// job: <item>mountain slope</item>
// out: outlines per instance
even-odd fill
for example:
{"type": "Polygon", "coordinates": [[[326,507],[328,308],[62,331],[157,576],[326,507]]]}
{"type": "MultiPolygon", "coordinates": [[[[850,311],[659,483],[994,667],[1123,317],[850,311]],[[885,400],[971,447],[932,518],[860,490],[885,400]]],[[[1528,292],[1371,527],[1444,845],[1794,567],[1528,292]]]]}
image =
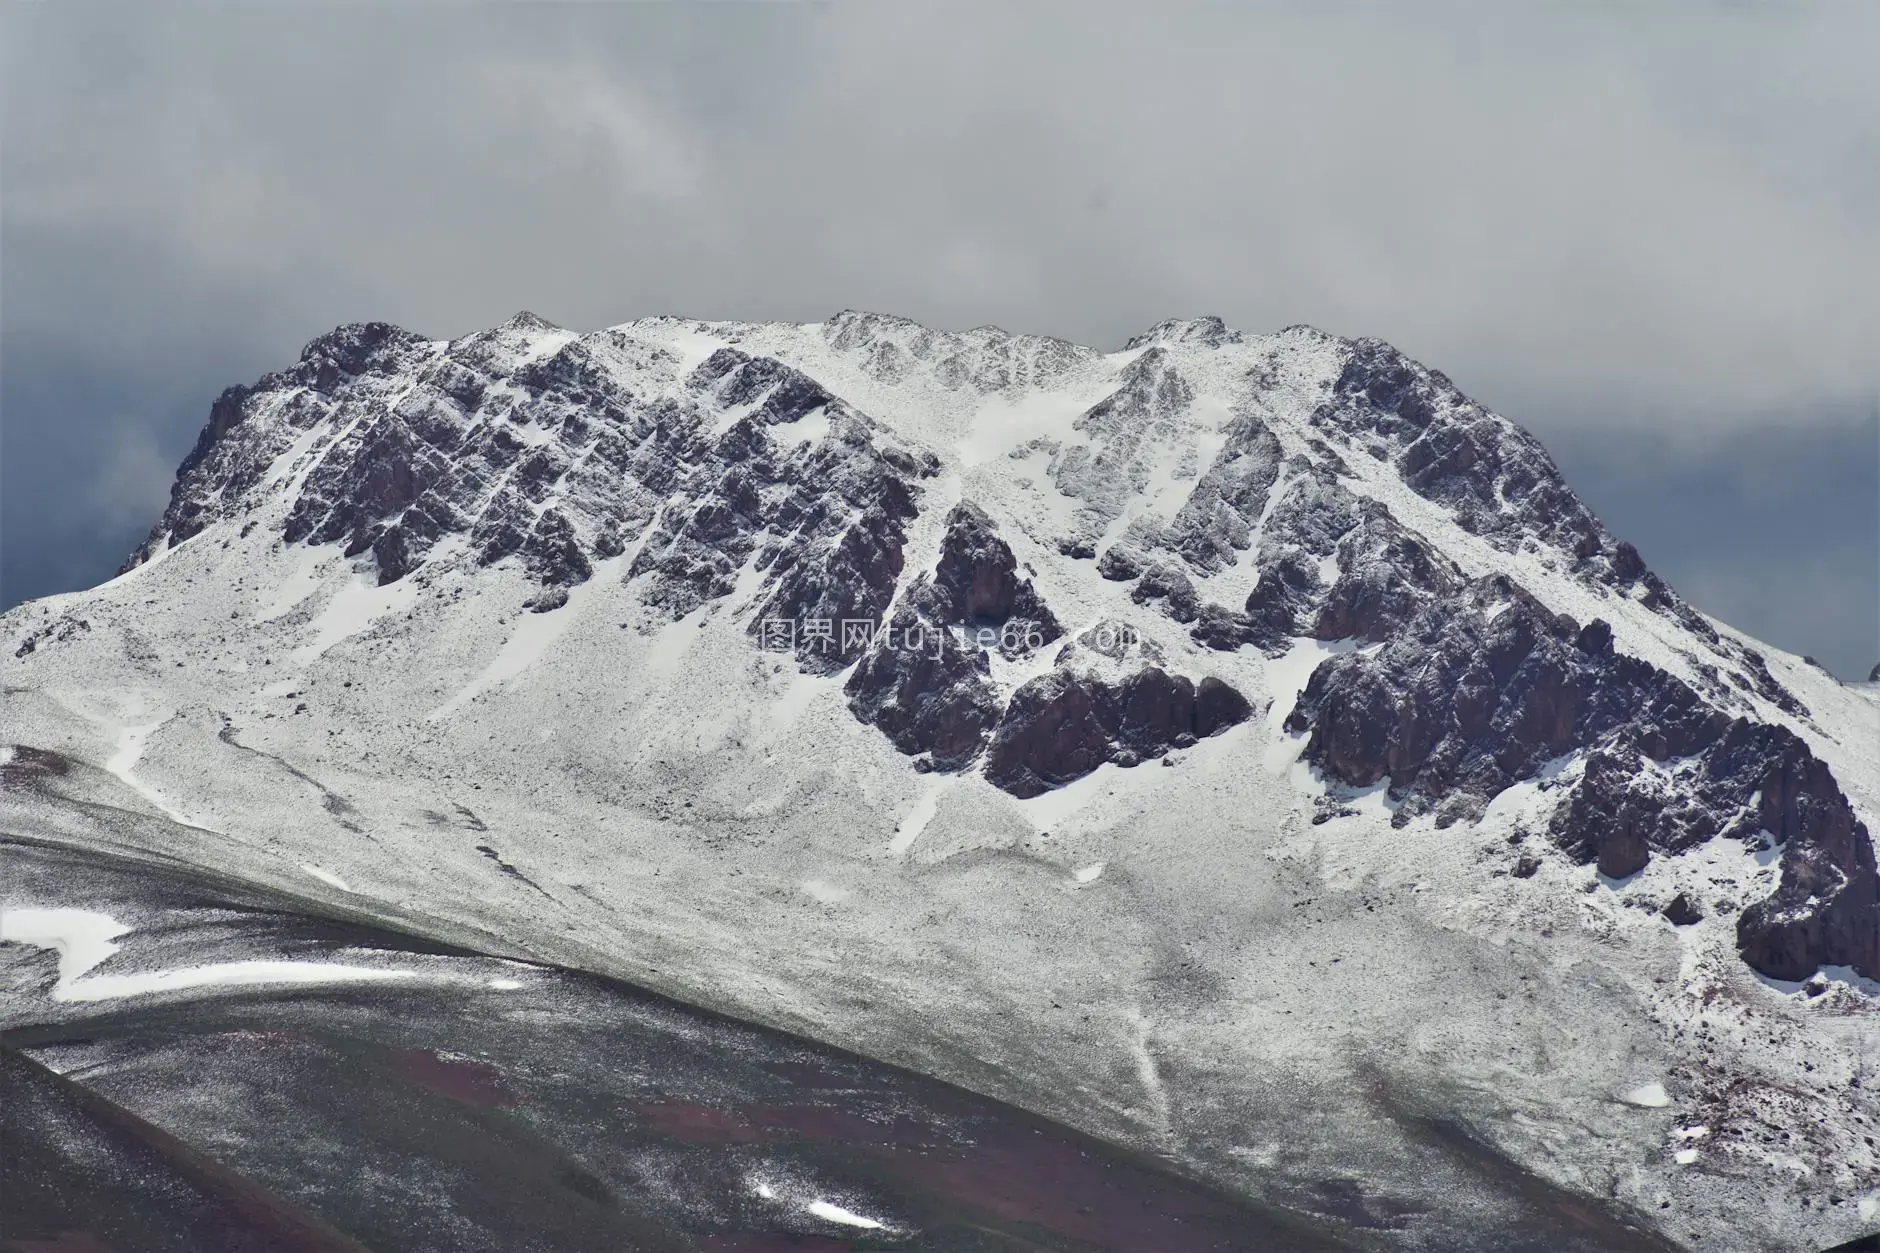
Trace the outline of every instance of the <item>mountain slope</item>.
{"type": "MultiPolygon", "coordinates": [[[[1426,1188],[1432,1110],[1552,1182],[1639,1213],[1670,1237],[1758,1229],[1772,1249],[1855,1231],[1877,1165],[1863,1090],[1880,962],[1874,847],[1876,706],[1864,694],[1697,613],[1595,520],[1535,440],[1386,345],[1299,328],[1247,337],[1212,319],[1163,323],[1114,354],[989,327],[952,335],[876,314],[805,326],[645,320],[581,336],[527,315],[449,344],[380,324],[343,327],[313,342],[293,367],[221,396],[152,536],[110,585],[22,607],[4,618],[12,738],[104,768],[9,790],[11,821],[70,826],[49,789],[159,814],[167,851],[494,931],[520,947],[935,1071],[1290,1205],[1325,1208],[1306,1180],[1340,1177],[1383,1199],[1426,1188]]],[[[1400,1237],[1415,1242],[1479,1198],[1454,1164],[1453,1193],[1400,1237]]]]}

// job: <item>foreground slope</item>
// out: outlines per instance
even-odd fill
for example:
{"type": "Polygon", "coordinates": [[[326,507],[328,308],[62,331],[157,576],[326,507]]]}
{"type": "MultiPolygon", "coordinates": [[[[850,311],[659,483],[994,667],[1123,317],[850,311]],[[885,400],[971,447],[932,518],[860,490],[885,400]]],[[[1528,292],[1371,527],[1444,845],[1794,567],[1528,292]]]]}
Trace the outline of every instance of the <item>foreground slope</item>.
{"type": "Polygon", "coordinates": [[[1867,691],[1744,637],[1688,606],[1575,498],[1535,440],[1385,345],[1297,328],[1255,338],[1208,319],[1161,324],[1114,354],[989,328],[951,335],[873,314],[802,326],[646,320],[583,336],[527,316],[448,344],[375,323],[316,339],[296,366],[220,397],[159,524],[116,581],[5,616],[9,825],[92,839],[102,806],[144,811],[136,842],[265,882],[500,936],[520,953],[599,971],[920,1068],[1170,1159],[1226,1187],[1433,1246],[1506,1202],[1505,1165],[1678,1242],[1752,1232],[1755,1247],[1812,1248],[1872,1226],[1880,925],[1872,838],[1880,709],[1867,691]]]}

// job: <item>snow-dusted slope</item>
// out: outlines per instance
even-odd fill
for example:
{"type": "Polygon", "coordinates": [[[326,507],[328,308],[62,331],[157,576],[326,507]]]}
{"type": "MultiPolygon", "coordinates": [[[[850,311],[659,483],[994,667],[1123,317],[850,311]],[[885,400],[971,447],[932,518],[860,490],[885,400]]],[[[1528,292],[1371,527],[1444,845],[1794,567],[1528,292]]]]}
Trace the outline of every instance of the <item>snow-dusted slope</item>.
{"type": "Polygon", "coordinates": [[[1396,1239],[1440,1243],[1444,1223],[1493,1205],[1477,1150],[1595,1198],[1673,1241],[1756,1232],[1733,1247],[1809,1248],[1874,1223],[1880,929],[1871,827],[1880,799],[1880,709],[1863,691],[1704,618],[1599,526],[1533,439],[1384,345],[1295,328],[1256,338],[1207,319],[1162,324],[1115,353],[987,328],[951,335],[875,314],[804,326],[645,320],[581,336],[528,316],[448,344],[375,323],[322,336],[293,368],[221,397],[159,525],[116,581],[6,615],[7,821],[97,839],[101,801],[143,813],[111,837],[384,910],[500,935],[519,952],[599,969],[934,1072],[1177,1160],[1221,1183],[1326,1214],[1425,1206],[1396,1239]],[[1464,1126],[1467,1153],[1431,1133],[1464,1126]]]}

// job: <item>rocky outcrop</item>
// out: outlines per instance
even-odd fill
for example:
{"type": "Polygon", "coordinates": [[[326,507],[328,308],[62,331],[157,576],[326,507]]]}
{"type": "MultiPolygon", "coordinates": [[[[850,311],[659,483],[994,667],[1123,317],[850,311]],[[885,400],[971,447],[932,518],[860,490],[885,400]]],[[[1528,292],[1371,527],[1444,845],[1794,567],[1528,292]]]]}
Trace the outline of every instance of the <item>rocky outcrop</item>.
{"type": "Polygon", "coordinates": [[[990,676],[989,651],[1017,659],[1061,637],[1062,630],[1029,579],[1020,577],[1015,557],[984,511],[966,501],[949,511],[935,568],[913,580],[887,629],[872,638],[845,686],[851,709],[859,719],[880,729],[904,753],[923,756],[923,766],[944,770],[962,769],[979,757],[1003,706],[990,676]]]}
{"type": "Polygon", "coordinates": [[[1781,875],[1775,893],[1746,907],[1738,922],[1738,947],[1751,966],[1780,979],[1804,979],[1823,965],[1848,965],[1870,978],[1880,979],[1880,887],[1871,835],[1855,815],[1825,764],[1814,758],[1800,738],[1783,728],[1738,722],[1715,768],[1720,772],[1733,768],[1758,784],[1754,820],[1779,843],[1781,875]]]}
{"type": "Polygon", "coordinates": [[[1403,482],[1419,494],[1450,508],[1463,527],[1509,549],[1528,539],[1540,539],[1572,555],[1576,561],[1610,568],[1619,547],[1572,492],[1538,440],[1467,398],[1442,373],[1425,368],[1378,339],[1351,340],[1343,368],[1327,401],[1315,416],[1315,425],[1340,433],[1392,462],[1403,482]]]}
{"type": "Polygon", "coordinates": [[[1358,788],[1388,780],[1399,824],[1429,812],[1442,824],[1479,815],[1489,798],[1573,754],[1584,761],[1553,816],[1549,833],[1560,847],[1615,879],[1637,872],[1653,855],[1677,853],[1714,838],[1755,839],[1765,830],[1783,842],[1780,884],[1772,897],[1743,911],[1738,942],[1746,961],[1774,977],[1799,978],[1823,964],[1845,964],[1870,974],[1880,971],[1880,915],[1871,840],[1822,763],[1788,729],[1728,715],[1712,706],[1688,685],[1643,661],[1613,652],[1610,628],[1599,620],[1582,627],[1549,611],[1499,575],[1443,599],[1429,599],[1380,648],[1334,655],[1315,671],[1285,723],[1308,736],[1304,755],[1329,779],[1358,788]]]}
{"type": "Polygon", "coordinates": [[[949,512],[936,566],[912,581],[891,621],[862,657],[845,685],[851,710],[928,769],[959,770],[975,763],[983,752],[986,779],[1017,796],[1030,796],[1074,780],[1108,762],[1130,767],[1244,721],[1250,711],[1247,701],[1229,685],[1210,677],[1197,682],[1153,665],[1154,649],[1128,624],[1099,621],[1061,649],[1055,670],[1022,684],[1003,701],[991,676],[990,653],[1019,659],[1062,637],[1062,630],[984,511],[968,501],[949,512]],[[1085,654],[1103,659],[1108,675],[1078,663],[1085,654]]]}
{"type": "Polygon", "coordinates": [[[1027,682],[1015,692],[986,752],[986,779],[1018,797],[1033,796],[1081,777],[1107,762],[1130,767],[1221,732],[1249,717],[1249,703],[1231,686],[1211,676],[1196,682],[1151,665],[1110,683],[1093,674],[1061,669],[1027,682]]]}
{"type": "Polygon", "coordinates": [[[1719,678],[1735,689],[1758,697],[1793,715],[1807,716],[1807,709],[1769,673],[1760,654],[1718,631],[1646,566],[1634,545],[1613,538],[1572,491],[1537,438],[1461,394],[1445,375],[1416,363],[1382,341],[1361,338],[1348,344],[1345,365],[1329,397],[1314,415],[1314,425],[1343,434],[1392,464],[1402,482],[1421,496],[1447,507],[1460,527],[1509,552],[1530,544],[1545,544],[1564,555],[1576,577],[1616,590],[1671,618],[1698,637],[1732,669],[1719,678]]]}
{"type": "Polygon", "coordinates": [[[1335,552],[1340,574],[1321,600],[1311,634],[1323,640],[1355,638],[1369,643],[1391,639],[1422,610],[1438,598],[1452,595],[1463,582],[1459,570],[1433,552],[1427,543],[1398,524],[1376,502],[1366,502],[1361,522],[1341,537],[1335,552]]]}
{"type": "MultiPolygon", "coordinates": [[[[480,566],[513,561],[544,590],[528,602],[538,612],[554,611],[600,562],[637,548],[626,576],[639,581],[644,602],[677,618],[731,592],[743,567],[754,562],[766,582],[762,615],[792,621],[879,624],[901,573],[904,525],[916,514],[917,484],[938,466],[932,455],[904,449],[810,378],[779,361],[724,347],[682,377],[680,357],[662,345],[616,331],[578,338],[525,313],[497,328],[442,345],[383,323],[341,328],[309,345],[296,367],[223,395],[179,476],[171,508],[133,562],[189,537],[232,508],[270,471],[293,493],[280,538],[289,543],[339,544],[344,555],[372,560],[382,584],[405,578],[452,538],[480,566]]],[[[794,647],[806,667],[825,672],[851,664],[865,646],[852,628],[797,633],[794,647]]]]}
{"type": "Polygon", "coordinates": [[[910,591],[909,600],[933,624],[962,627],[1009,657],[1024,656],[1061,637],[1062,629],[1028,579],[1021,577],[1011,548],[997,534],[991,518],[975,504],[961,502],[948,513],[940,557],[931,576],[910,591]]]}
{"type": "Polygon", "coordinates": [[[1122,580],[1134,578],[1157,563],[1157,551],[1179,559],[1199,574],[1212,574],[1236,563],[1248,548],[1281,469],[1282,450],[1270,427],[1253,415],[1238,415],[1228,427],[1225,443],[1174,516],[1163,524],[1150,517],[1135,518],[1123,537],[1100,556],[1100,571],[1107,579],[1122,580]]]}
{"type": "Polygon", "coordinates": [[[830,347],[855,357],[864,371],[880,382],[898,384],[923,373],[949,390],[968,390],[985,393],[1046,386],[1098,356],[1088,347],[1045,336],[1008,334],[990,325],[959,333],[936,331],[905,318],[846,309],[822,325],[822,336],[830,347]]]}

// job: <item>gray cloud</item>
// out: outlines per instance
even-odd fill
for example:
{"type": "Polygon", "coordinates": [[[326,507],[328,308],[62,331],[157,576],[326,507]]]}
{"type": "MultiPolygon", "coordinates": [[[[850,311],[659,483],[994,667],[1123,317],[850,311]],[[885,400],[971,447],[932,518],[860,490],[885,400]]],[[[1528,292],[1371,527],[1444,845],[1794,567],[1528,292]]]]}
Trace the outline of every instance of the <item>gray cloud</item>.
{"type": "Polygon", "coordinates": [[[1543,435],[1588,494],[1703,603],[1744,605],[1764,586],[1780,610],[1757,630],[1850,668],[1876,652],[1873,525],[1829,536],[1848,516],[1799,482],[1781,511],[1751,509],[1733,487],[1675,507],[1601,451],[1610,446],[1735,483],[1750,471],[1730,458],[1794,431],[1814,456],[1871,464],[1880,323],[1880,91],[1861,52],[1880,42],[1874,6],[1311,6],[897,5],[68,8],[13,6],[6,13],[0,332],[7,417],[3,540],[9,601],[67,580],[143,518],[218,387],[282,364],[312,335],[339,321],[382,316],[440,336],[491,324],[522,307],[585,328],[653,312],[814,320],[845,306],[887,309],[946,327],[992,322],[1111,346],[1164,316],[1211,312],[1253,330],[1299,321],[1392,340],[1543,435]],[[1722,500],[1823,556],[1819,574],[1778,584],[1680,528],[1722,500]],[[75,370],[118,399],[83,409],[47,388],[56,369],[75,370]],[[55,495],[37,488],[75,447],[88,453],[55,495]],[[76,510],[88,492],[124,508],[76,510]]]}

